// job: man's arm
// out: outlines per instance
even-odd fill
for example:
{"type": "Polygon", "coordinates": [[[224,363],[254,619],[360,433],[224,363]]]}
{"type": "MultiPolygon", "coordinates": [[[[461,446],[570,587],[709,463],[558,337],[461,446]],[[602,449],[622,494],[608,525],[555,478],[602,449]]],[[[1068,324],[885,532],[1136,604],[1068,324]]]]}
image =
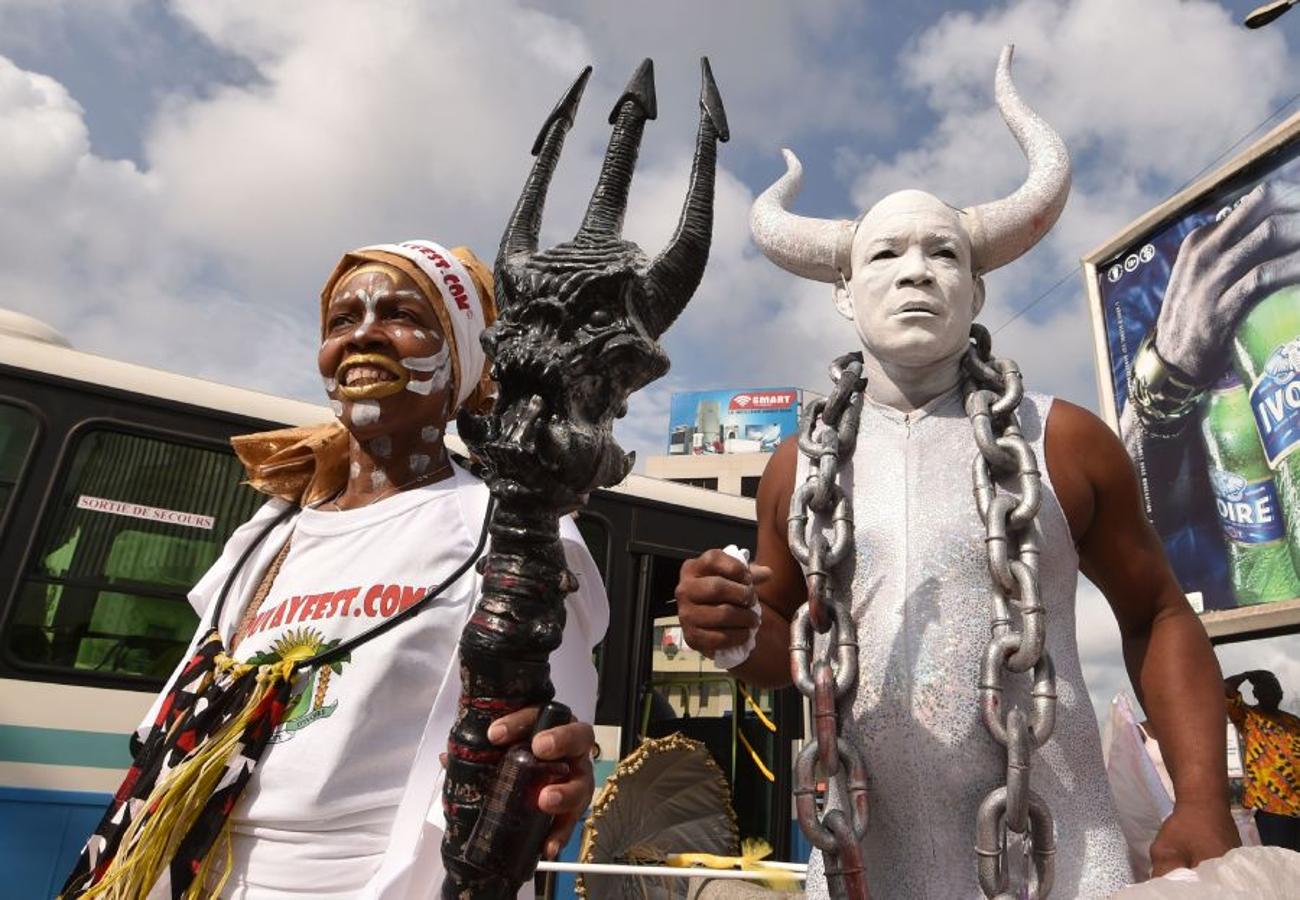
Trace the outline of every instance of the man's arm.
{"type": "Polygon", "coordinates": [[[1257,669],[1224,678],[1224,689],[1226,701],[1226,712],[1229,719],[1237,729],[1242,729],[1245,723],[1247,708],[1240,694],[1240,686],[1244,681],[1251,680],[1260,673],[1257,669]]]}
{"type": "Polygon", "coordinates": [[[1250,670],[1233,676],[1225,677],[1224,682],[1225,695],[1230,697],[1239,692],[1240,686],[1243,682],[1251,680],[1255,675],[1259,674],[1259,670],[1250,670]]]}
{"type": "Polygon", "coordinates": [[[1161,542],[1145,516],[1133,467],[1120,441],[1092,413],[1058,400],[1050,413],[1046,438],[1047,465],[1080,550],[1081,570],[1103,591],[1114,613],[1121,633],[1123,654],[1131,682],[1159,737],[1176,792],[1175,809],[1152,844],[1151,853],[1155,875],[1220,855],[1240,842],[1228,812],[1225,760],[1225,707],[1221,673],[1204,628],[1187,602],[1165,558],[1161,542]]]}
{"type": "Polygon", "coordinates": [[[793,489],[798,448],[795,438],[783,442],[766,466],[756,499],[757,546],[753,564],[749,567],[716,549],[684,563],[676,593],[678,612],[687,644],[710,658],[720,649],[743,644],[753,626],[754,615],[749,608],[755,597],[763,607],[755,647],[746,661],[730,670],[738,677],[759,687],[781,687],[791,683],[789,660],[790,619],[805,599],[806,587],[801,568],[791,555],[786,537],[786,522],[793,489]]]}

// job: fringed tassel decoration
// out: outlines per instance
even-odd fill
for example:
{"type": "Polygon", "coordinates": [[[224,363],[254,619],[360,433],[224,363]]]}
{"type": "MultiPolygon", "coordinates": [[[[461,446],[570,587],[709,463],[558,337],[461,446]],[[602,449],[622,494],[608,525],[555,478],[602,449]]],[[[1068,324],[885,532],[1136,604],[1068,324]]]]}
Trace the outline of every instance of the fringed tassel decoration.
{"type": "Polygon", "coordinates": [[[176,723],[166,743],[184,748],[187,730],[203,732],[201,721],[215,715],[220,723],[208,737],[200,737],[186,755],[159,779],[145,800],[127,800],[140,806],[123,834],[117,852],[94,884],[80,895],[81,900],[146,900],[164,878],[167,885],[158,895],[184,899],[218,895],[229,876],[232,863],[228,816],[271,735],[286,711],[294,672],[292,661],[252,667],[222,654],[216,658],[216,695],[200,697],[189,722],[176,723]]]}

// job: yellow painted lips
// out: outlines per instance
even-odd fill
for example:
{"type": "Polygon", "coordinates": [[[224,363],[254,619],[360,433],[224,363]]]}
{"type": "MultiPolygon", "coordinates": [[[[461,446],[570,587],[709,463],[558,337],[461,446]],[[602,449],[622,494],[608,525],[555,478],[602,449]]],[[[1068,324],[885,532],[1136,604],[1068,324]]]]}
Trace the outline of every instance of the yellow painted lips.
{"type": "Polygon", "coordinates": [[[355,354],[344,359],[336,373],[336,379],[339,395],[348,400],[376,399],[393,395],[403,390],[406,386],[410,377],[409,372],[392,359],[379,354],[355,354]],[[376,367],[394,375],[394,379],[377,381],[362,385],[345,385],[346,370],[364,365],[376,367]]]}

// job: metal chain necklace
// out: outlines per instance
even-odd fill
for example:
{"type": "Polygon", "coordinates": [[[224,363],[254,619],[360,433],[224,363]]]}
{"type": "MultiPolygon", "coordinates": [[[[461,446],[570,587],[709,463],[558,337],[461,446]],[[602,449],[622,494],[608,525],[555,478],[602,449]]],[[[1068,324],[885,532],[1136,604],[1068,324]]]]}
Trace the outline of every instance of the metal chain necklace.
{"type": "MultiPolygon", "coordinates": [[[[982,325],[972,325],[971,346],[962,360],[964,403],[978,449],[971,465],[976,505],[985,529],[992,590],[991,633],[977,682],[981,716],[991,736],[1007,749],[1006,782],[986,795],[977,815],[975,844],[979,882],[986,898],[1043,900],[1050,893],[1054,875],[1055,836],[1052,815],[1043,799],[1029,788],[1031,753],[1051,736],[1055,720],[1056,689],[1053,662],[1044,649],[1046,612],[1039,595],[1038,566],[1041,538],[1037,517],[1041,501],[1041,480],[1034,451],[1022,436],[1016,411],[1023,396],[1022,378],[1014,361],[992,358],[990,334],[982,325]],[[1032,672],[1032,711],[1013,705],[1004,713],[1002,702],[1005,675],[1032,672]],[[1015,477],[1020,495],[999,488],[999,477],[1015,477]],[[1024,865],[1026,850],[1032,855],[1033,872],[1024,865]]],[[[810,595],[791,623],[791,663],[795,685],[808,701],[815,732],[797,758],[794,795],[799,824],[811,843],[823,852],[830,896],[863,900],[868,897],[861,847],[868,822],[866,768],[861,750],[843,735],[836,702],[855,691],[857,675],[856,623],[851,612],[850,585],[837,584],[832,570],[854,550],[852,503],[837,481],[842,464],[852,461],[865,386],[860,353],[839,357],[831,366],[831,396],[808,407],[800,424],[799,451],[810,461],[808,479],[794,490],[788,524],[790,550],[807,574],[810,595]],[[818,772],[827,782],[827,795],[848,799],[848,813],[835,808],[818,817],[818,772]],[[814,634],[829,635],[817,659],[813,660],[814,634]]]]}
{"type": "Polygon", "coordinates": [[[965,406],[978,449],[971,466],[977,510],[985,526],[989,570],[993,583],[990,640],[985,650],[978,685],[980,711],[987,731],[1007,751],[1005,784],[990,791],[978,809],[975,842],[980,886],[986,897],[1005,900],[1046,898],[1052,889],[1055,864],[1055,832],[1052,814],[1044,800],[1030,788],[1031,751],[1045,744],[1055,728],[1056,682],[1052,656],[1045,650],[1046,614],[1040,595],[1038,569],[1042,538],[1037,516],[1041,505],[1041,477],[1035,454],[1021,432],[1017,411],[1023,396],[1022,376],[1013,360],[992,358],[990,332],[978,325],[972,326],[972,346],[963,359],[965,406]],[[1003,697],[1005,677],[1032,672],[1031,709],[1027,712],[1016,703],[1004,710],[1003,697]],[[1015,477],[1020,496],[999,487],[998,477],[1015,477]],[[1026,866],[1025,853],[1032,853],[1032,872],[1026,866]]]}
{"type": "Polygon", "coordinates": [[[822,851],[829,892],[835,898],[867,898],[867,886],[861,850],[868,822],[866,768],[861,750],[842,734],[837,701],[855,691],[858,668],[857,628],[851,612],[849,592],[834,583],[834,570],[853,550],[853,518],[850,498],[838,483],[841,465],[853,461],[865,385],[861,353],[850,353],[835,360],[830,369],[833,386],[827,399],[815,401],[804,411],[800,425],[799,452],[810,461],[807,481],[797,486],[791,501],[787,536],[791,552],[807,574],[808,598],[791,621],[791,670],[794,683],[809,704],[814,733],[796,759],[794,796],[797,818],[810,843],[822,851]],[[818,816],[818,771],[827,782],[825,798],[848,799],[847,812],[836,807],[818,816]],[[827,635],[817,659],[812,659],[816,634],[827,635]]]}

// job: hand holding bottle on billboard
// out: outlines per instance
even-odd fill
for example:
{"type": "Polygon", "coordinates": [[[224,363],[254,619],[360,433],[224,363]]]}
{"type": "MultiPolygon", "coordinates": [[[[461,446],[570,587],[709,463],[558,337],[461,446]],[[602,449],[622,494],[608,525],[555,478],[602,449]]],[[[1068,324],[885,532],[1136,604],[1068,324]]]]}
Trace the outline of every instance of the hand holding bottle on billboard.
{"type": "Polygon", "coordinates": [[[1181,243],[1155,327],[1154,347],[1159,357],[1200,388],[1211,383],[1228,364],[1232,338],[1237,325],[1256,303],[1281,288],[1300,283],[1300,184],[1276,180],[1261,184],[1244,196],[1226,217],[1193,230],[1181,243]]]}

